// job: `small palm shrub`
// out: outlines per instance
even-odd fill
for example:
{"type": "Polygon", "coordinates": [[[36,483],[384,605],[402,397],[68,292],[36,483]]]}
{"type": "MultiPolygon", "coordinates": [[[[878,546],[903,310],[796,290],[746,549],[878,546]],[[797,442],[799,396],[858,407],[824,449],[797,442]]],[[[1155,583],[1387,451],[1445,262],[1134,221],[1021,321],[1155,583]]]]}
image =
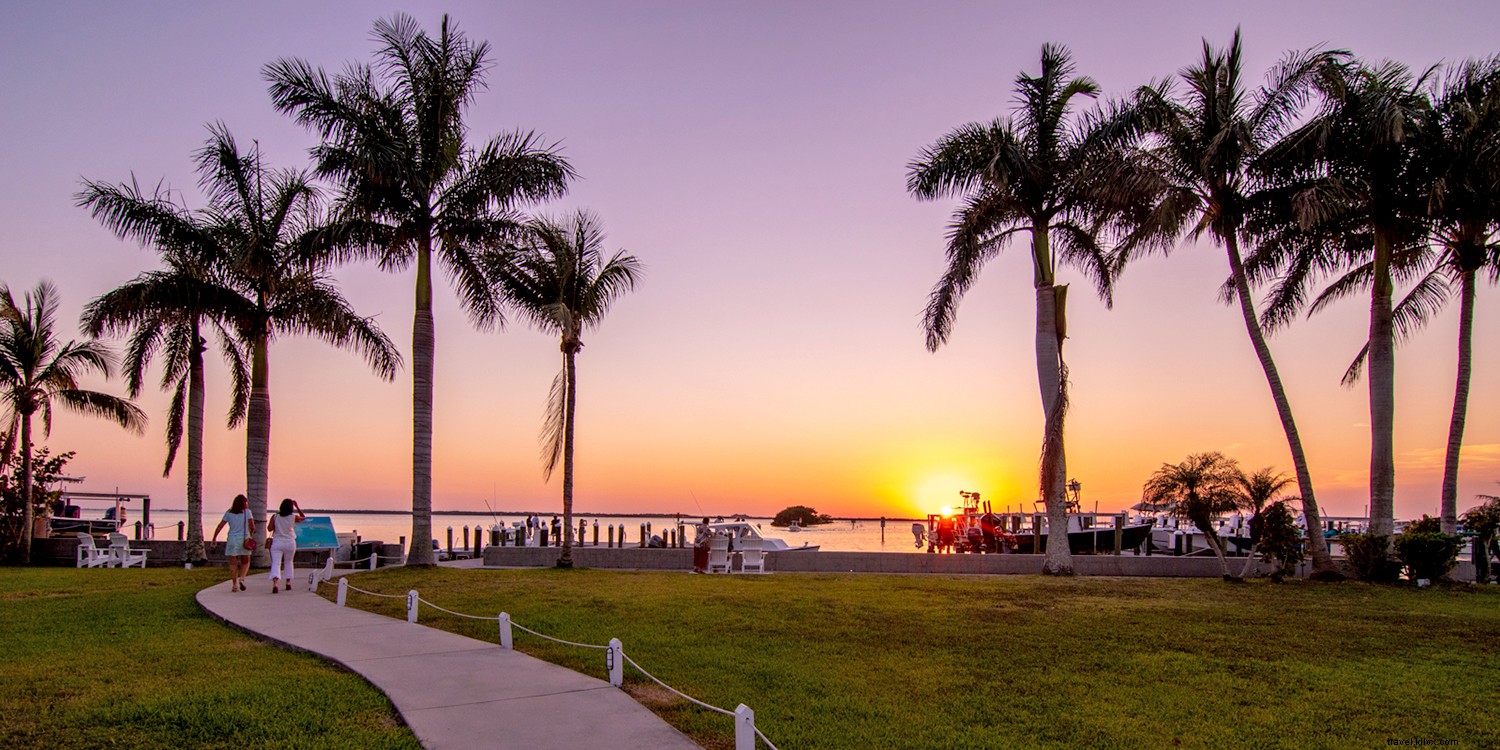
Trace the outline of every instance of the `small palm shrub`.
{"type": "Polygon", "coordinates": [[[1495,549],[1495,538],[1500,529],[1500,498],[1488,497],[1487,502],[1466,512],[1460,519],[1465,530],[1474,534],[1472,559],[1475,567],[1475,582],[1486,583],[1492,577],[1490,561],[1491,553],[1500,554],[1500,550],[1495,549]]]}
{"type": "Polygon", "coordinates": [[[1389,537],[1370,533],[1353,533],[1341,535],[1339,539],[1345,551],[1346,560],[1356,578],[1366,581],[1387,583],[1397,581],[1401,572],[1401,563],[1391,556],[1389,537]]]}
{"type": "Polygon", "coordinates": [[[1304,558],[1304,553],[1293,513],[1283,500],[1271,504],[1251,519],[1251,535],[1264,560],[1275,566],[1270,576],[1272,580],[1279,583],[1283,577],[1295,574],[1296,567],[1304,558]]]}

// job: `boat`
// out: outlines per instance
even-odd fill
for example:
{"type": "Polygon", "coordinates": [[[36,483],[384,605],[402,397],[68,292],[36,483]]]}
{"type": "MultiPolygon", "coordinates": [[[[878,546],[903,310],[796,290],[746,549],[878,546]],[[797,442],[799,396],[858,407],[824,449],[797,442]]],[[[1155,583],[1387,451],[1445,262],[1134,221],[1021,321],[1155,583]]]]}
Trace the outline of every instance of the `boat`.
{"type": "MultiPolygon", "coordinates": [[[[1034,528],[1039,518],[1045,518],[1045,513],[995,513],[988,502],[982,502],[979,492],[961,491],[962,509],[955,513],[929,515],[925,535],[918,524],[914,524],[913,533],[919,548],[925,540],[929,554],[941,551],[1033,554],[1046,549],[1047,533],[1041,533],[1041,544],[1038,548],[1034,528]],[[1029,518],[1031,527],[1024,526],[1029,518]]],[[[1121,522],[1121,514],[1081,513],[1081,484],[1074,479],[1068,483],[1068,534],[1070,550],[1075,554],[1108,553],[1115,551],[1116,523],[1121,522]],[[1114,520],[1108,525],[1097,524],[1101,515],[1114,520]]],[[[1139,548],[1149,540],[1155,520],[1146,519],[1133,523],[1126,522],[1119,527],[1121,551],[1139,548]]]]}
{"type": "Polygon", "coordinates": [[[788,532],[799,532],[803,530],[799,522],[793,521],[788,524],[787,529],[788,532]]]}
{"type": "MultiPolygon", "coordinates": [[[[127,493],[93,493],[69,491],[62,491],[51,508],[47,520],[47,535],[57,537],[72,537],[79,533],[100,536],[119,532],[128,520],[125,503],[138,499],[145,500],[149,509],[149,496],[127,493]],[[79,503],[104,504],[103,508],[94,512],[97,516],[85,517],[79,503]]],[[[142,520],[149,524],[149,510],[145,510],[142,520]]]]}
{"type": "Polygon", "coordinates": [[[767,552],[795,552],[800,551],[811,552],[819,550],[819,545],[805,544],[798,546],[791,546],[780,538],[763,536],[755,526],[747,522],[727,522],[710,524],[709,528],[717,534],[721,534],[729,537],[732,543],[744,539],[757,539],[761,541],[763,550],[767,552]]]}

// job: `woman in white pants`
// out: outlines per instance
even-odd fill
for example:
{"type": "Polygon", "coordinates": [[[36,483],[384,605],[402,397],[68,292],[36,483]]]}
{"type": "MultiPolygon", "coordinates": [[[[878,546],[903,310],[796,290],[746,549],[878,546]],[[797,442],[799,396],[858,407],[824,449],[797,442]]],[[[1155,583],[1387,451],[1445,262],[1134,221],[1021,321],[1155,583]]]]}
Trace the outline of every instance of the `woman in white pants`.
{"type": "Polygon", "coordinates": [[[273,583],[273,593],[277,593],[283,585],[290,592],[294,573],[293,560],[296,550],[296,524],[306,520],[296,501],[286,497],[281,503],[278,514],[269,518],[268,529],[271,533],[272,540],[270,545],[271,567],[270,577],[273,583]]]}

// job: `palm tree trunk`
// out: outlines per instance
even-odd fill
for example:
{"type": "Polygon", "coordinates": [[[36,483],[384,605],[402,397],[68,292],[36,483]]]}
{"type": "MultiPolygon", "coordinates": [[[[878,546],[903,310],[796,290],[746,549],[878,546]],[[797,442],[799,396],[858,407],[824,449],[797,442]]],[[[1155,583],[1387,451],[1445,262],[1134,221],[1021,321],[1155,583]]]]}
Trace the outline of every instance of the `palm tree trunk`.
{"type": "Polygon", "coordinates": [[[257,546],[252,555],[252,564],[258,567],[269,566],[269,551],[265,542],[264,531],[266,527],[271,413],[268,376],[268,340],[265,331],[259,331],[252,337],[251,368],[251,390],[248,404],[247,425],[246,493],[256,529],[257,546]]]}
{"type": "Polygon", "coordinates": [[[412,536],[407,558],[407,566],[431,566],[436,564],[431,546],[432,534],[431,520],[432,502],[432,429],[435,338],[432,307],[431,262],[431,234],[425,237],[417,253],[416,300],[413,331],[413,474],[412,497],[412,536]]]}
{"type": "Polygon", "coordinates": [[[207,558],[204,545],[202,512],[203,508],[202,497],[204,414],[205,387],[204,378],[203,344],[199,334],[198,321],[194,320],[192,326],[193,345],[190,354],[187,413],[187,506],[186,561],[203,564],[207,558]]]}
{"type": "Polygon", "coordinates": [[[1377,229],[1375,235],[1375,252],[1370,313],[1369,344],[1369,405],[1371,421],[1370,499],[1370,532],[1377,535],[1390,536],[1394,530],[1394,466],[1393,443],[1394,408],[1394,348],[1392,310],[1393,285],[1390,273],[1391,241],[1385,232],[1377,229]]]}
{"type": "Polygon", "coordinates": [[[1253,540],[1248,551],[1246,560],[1240,572],[1239,577],[1244,579],[1248,576],[1255,561],[1256,545],[1253,540]]]}
{"type": "Polygon", "coordinates": [[[1050,282],[1036,287],[1037,320],[1035,340],[1038,380],[1045,418],[1042,468],[1040,472],[1041,489],[1048,512],[1048,534],[1043,573],[1050,575],[1072,575],[1074,571],[1068,539],[1067,509],[1065,493],[1066,464],[1062,429],[1064,416],[1061,347],[1058,323],[1060,313],[1056,288],[1050,282]]]}
{"type": "Polygon", "coordinates": [[[1227,558],[1222,546],[1222,541],[1211,527],[1207,525],[1199,525],[1200,530],[1202,530],[1209,545],[1220,563],[1223,577],[1227,581],[1232,577],[1230,573],[1227,558]]]}
{"type": "Polygon", "coordinates": [[[21,429],[22,475],[21,493],[23,509],[23,522],[19,552],[19,562],[24,565],[30,565],[33,539],[34,511],[33,490],[32,431],[31,410],[22,413],[21,429]]]}
{"type": "Polygon", "coordinates": [[[1333,561],[1323,535],[1321,513],[1316,501],[1309,468],[1288,398],[1255,311],[1236,237],[1232,234],[1224,238],[1236,290],[1247,331],[1268,383],[1290,450],[1298,483],[1304,515],[1308,526],[1307,542],[1314,575],[1325,576],[1338,575],[1338,567],[1333,561]]]}
{"type": "Polygon", "coordinates": [[[1471,376],[1472,342],[1472,329],[1475,300],[1474,270],[1465,270],[1461,276],[1459,338],[1457,381],[1446,455],[1440,503],[1441,529],[1445,534],[1455,534],[1457,530],[1457,485],[1460,454],[1466,418],[1466,409],[1471,376]]]}
{"type": "Polygon", "coordinates": [[[556,567],[569,568],[573,566],[572,556],[573,532],[572,524],[574,465],[574,435],[576,400],[576,345],[571,342],[564,342],[565,396],[563,462],[563,547],[561,556],[556,567]]]}

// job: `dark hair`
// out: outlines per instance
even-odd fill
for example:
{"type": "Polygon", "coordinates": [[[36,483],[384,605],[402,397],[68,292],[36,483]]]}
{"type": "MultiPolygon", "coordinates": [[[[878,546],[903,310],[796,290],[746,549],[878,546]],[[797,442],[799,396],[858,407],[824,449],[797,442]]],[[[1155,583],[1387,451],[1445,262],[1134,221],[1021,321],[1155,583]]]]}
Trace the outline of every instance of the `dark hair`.
{"type": "Polygon", "coordinates": [[[246,496],[242,494],[236,496],[232,501],[229,513],[241,513],[245,511],[248,504],[248,500],[246,496]]]}
{"type": "Polygon", "coordinates": [[[281,503],[279,507],[279,515],[284,516],[290,516],[293,512],[294,501],[290,498],[286,498],[281,503]]]}

